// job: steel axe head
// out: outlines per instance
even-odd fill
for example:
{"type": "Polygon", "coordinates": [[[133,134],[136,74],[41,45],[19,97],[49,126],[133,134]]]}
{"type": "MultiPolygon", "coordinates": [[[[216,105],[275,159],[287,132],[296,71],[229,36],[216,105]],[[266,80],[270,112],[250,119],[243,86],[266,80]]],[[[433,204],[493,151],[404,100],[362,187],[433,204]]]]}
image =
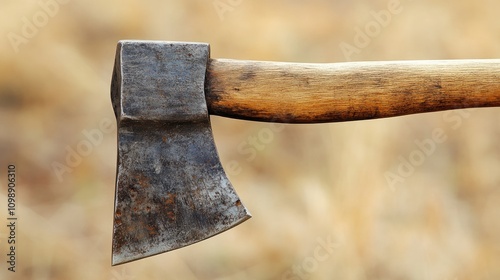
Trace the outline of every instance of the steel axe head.
{"type": "Polygon", "coordinates": [[[251,217],[228,180],[219,160],[212,134],[204,91],[206,69],[209,58],[209,45],[202,43],[139,41],[119,41],[117,48],[111,88],[111,98],[118,126],[118,151],[112,251],[112,264],[116,265],[172,250],[198,242],[231,228],[251,217]]]}

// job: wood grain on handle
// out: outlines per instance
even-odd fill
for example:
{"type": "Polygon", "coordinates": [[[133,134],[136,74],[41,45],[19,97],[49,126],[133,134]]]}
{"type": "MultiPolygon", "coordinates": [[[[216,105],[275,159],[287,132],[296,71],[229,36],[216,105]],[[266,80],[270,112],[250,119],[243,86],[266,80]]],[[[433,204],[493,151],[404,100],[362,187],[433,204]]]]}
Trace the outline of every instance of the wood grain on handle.
{"type": "Polygon", "coordinates": [[[355,62],[324,64],[309,64],[274,62],[245,61],[224,59],[211,59],[208,65],[206,83],[206,97],[210,114],[241,119],[293,123],[316,123],[370,119],[462,108],[500,106],[500,60],[454,60],[432,61],[355,62]]]}

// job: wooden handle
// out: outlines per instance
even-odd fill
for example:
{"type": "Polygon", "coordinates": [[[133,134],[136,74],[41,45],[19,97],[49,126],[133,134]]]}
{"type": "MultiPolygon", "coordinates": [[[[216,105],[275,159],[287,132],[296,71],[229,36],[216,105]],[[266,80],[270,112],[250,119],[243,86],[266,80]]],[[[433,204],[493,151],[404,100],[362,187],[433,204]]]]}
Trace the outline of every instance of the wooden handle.
{"type": "Polygon", "coordinates": [[[211,59],[208,65],[206,83],[206,97],[210,114],[242,119],[291,123],[312,123],[345,121],[380,118],[461,108],[500,106],[500,60],[459,60],[435,61],[356,62],[325,64],[309,64],[274,62],[244,61],[221,59],[211,59]]]}

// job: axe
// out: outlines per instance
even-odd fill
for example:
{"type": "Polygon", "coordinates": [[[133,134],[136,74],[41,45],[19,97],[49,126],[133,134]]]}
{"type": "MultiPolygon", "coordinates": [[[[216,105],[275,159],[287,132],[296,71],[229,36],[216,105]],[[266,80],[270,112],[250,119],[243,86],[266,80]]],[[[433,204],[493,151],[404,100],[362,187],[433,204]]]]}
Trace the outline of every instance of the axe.
{"type": "Polygon", "coordinates": [[[209,44],[202,43],[148,41],[119,41],[117,48],[111,87],[111,97],[118,128],[117,168],[112,249],[112,264],[116,265],[176,249],[198,242],[236,226],[251,217],[226,176],[219,160],[211,130],[209,114],[246,120],[288,123],[320,123],[371,119],[462,108],[500,106],[500,60],[393,61],[381,62],[354,62],[323,64],[311,64],[210,59],[209,44]]]}

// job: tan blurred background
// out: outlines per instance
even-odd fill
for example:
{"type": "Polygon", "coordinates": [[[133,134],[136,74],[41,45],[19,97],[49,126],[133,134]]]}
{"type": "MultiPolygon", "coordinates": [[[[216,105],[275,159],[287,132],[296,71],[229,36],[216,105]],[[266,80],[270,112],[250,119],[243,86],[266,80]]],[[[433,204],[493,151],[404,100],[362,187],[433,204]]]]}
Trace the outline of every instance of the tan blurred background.
{"type": "Polygon", "coordinates": [[[212,117],[214,134],[222,163],[240,196],[253,215],[252,219],[223,234],[186,248],[117,267],[111,267],[111,239],[116,153],[116,131],[109,90],[116,44],[119,39],[143,39],[210,42],[213,57],[304,62],[331,62],[367,60],[489,58],[500,57],[500,2],[491,0],[455,0],[299,1],[295,0],[115,1],[42,0],[38,1],[1,1],[0,20],[0,279],[92,279],[115,280],[150,279],[426,279],[434,280],[500,279],[500,109],[442,112],[381,120],[319,125],[273,125],[212,117]],[[17,196],[17,261],[15,274],[7,270],[7,244],[6,175],[8,162],[16,164],[18,177],[17,196]],[[426,147],[432,151],[422,159],[416,142],[426,143],[439,130],[446,140],[426,147]],[[371,35],[362,41],[358,32],[367,28],[371,35]],[[87,134],[100,135],[91,143],[87,134]],[[403,165],[406,160],[415,162],[409,167],[403,165]],[[352,54],[339,47],[348,45],[352,54]],[[83,153],[67,157],[75,150],[83,153]]]}

